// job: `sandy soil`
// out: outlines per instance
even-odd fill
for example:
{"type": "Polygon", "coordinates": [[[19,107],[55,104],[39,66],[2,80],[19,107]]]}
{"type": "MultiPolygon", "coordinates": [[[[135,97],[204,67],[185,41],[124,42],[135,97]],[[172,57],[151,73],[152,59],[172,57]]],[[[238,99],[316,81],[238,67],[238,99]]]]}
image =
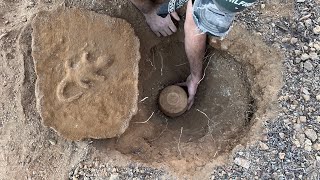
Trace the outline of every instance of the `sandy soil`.
{"type": "Polygon", "coordinates": [[[1,101],[0,110],[0,132],[1,138],[0,169],[1,179],[62,179],[68,177],[68,173],[75,165],[84,160],[97,158],[107,162],[112,162],[118,165],[124,165],[133,161],[150,166],[161,167],[176,175],[195,177],[200,174],[204,177],[209,176],[208,170],[216,164],[226,161],[225,152],[230,150],[238,143],[244,143],[248,141],[248,135],[243,132],[249,132],[249,136],[260,134],[261,120],[270,116],[275,109],[270,106],[275,102],[277,92],[281,85],[281,62],[282,56],[275,50],[264,44],[258,35],[252,35],[240,26],[236,25],[224,45],[228,47],[228,52],[208,51],[208,55],[215,53],[214,58],[209,56],[205,62],[209,63],[204,81],[199,90],[193,109],[175,120],[165,117],[158,109],[156,102],[159,91],[167,85],[182,81],[188,74],[188,67],[183,49],[183,40],[182,25],[173,37],[159,39],[149,30],[141,14],[127,1],[68,1],[64,2],[60,1],[5,1],[0,3],[0,45],[1,49],[0,78],[2,85],[0,92],[1,101]],[[39,113],[36,108],[35,84],[36,78],[31,52],[32,30],[30,24],[34,15],[41,10],[49,10],[61,5],[66,6],[73,6],[88,9],[103,14],[107,14],[123,18],[133,25],[141,44],[140,51],[141,55],[139,85],[139,100],[149,97],[139,104],[139,110],[138,115],[134,117],[128,131],[118,139],[105,140],[69,141],[43,125],[39,113]],[[141,124],[133,123],[145,121],[154,112],[151,122],[141,124]],[[212,144],[212,137],[219,140],[212,144]],[[223,136],[220,131],[228,131],[223,136]],[[207,114],[212,124],[203,113],[207,114]],[[242,106],[232,106],[238,103],[242,106]],[[219,128],[211,129],[215,125],[219,128]],[[224,124],[221,127],[215,124],[224,124]]]}

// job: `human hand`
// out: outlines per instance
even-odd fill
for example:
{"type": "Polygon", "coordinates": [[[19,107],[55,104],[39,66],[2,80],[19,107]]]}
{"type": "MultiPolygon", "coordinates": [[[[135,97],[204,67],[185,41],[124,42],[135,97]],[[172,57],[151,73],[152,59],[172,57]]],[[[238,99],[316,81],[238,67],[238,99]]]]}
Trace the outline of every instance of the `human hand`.
{"type": "Polygon", "coordinates": [[[162,35],[162,36],[166,36],[171,35],[175,32],[177,31],[177,29],[171,18],[171,16],[178,21],[180,21],[180,19],[177,13],[175,12],[172,13],[164,18],[161,17],[157,15],[157,8],[155,8],[148,13],[144,14],[147,23],[153,32],[159,37],[162,35]]]}
{"type": "Polygon", "coordinates": [[[196,77],[191,74],[192,75],[189,75],[186,81],[182,83],[178,83],[177,85],[182,86],[186,86],[188,89],[188,95],[189,93],[188,100],[188,109],[189,111],[192,106],[194,102],[194,98],[197,91],[198,86],[200,81],[200,78],[198,77],[196,77]]]}

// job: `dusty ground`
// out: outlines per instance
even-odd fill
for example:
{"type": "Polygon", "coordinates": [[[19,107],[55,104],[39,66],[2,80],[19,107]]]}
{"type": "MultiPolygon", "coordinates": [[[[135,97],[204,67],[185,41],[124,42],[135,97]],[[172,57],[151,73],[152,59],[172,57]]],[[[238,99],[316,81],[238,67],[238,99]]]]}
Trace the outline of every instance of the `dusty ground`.
{"type": "MultiPolygon", "coordinates": [[[[0,91],[1,99],[0,113],[1,141],[0,172],[2,179],[63,179],[69,176],[68,172],[75,169],[70,176],[78,174],[80,169],[89,169],[81,163],[90,164],[94,160],[99,160],[100,165],[109,164],[104,167],[114,167],[106,171],[106,178],[122,172],[120,166],[124,167],[133,164],[146,167],[155,167],[164,171],[142,168],[143,172],[136,170],[141,174],[136,178],[154,178],[161,174],[165,178],[184,177],[191,178],[202,177],[209,178],[213,167],[226,162],[228,158],[226,153],[239,143],[245,144],[259,138],[262,131],[261,126],[263,120],[274,116],[278,91],[281,85],[281,62],[283,58],[278,52],[279,48],[267,46],[261,39],[265,39],[258,30],[256,34],[249,32],[238,23],[225,45],[229,48],[228,53],[208,50],[208,57],[204,64],[209,63],[203,83],[200,87],[193,109],[175,120],[167,118],[159,111],[155,102],[159,91],[167,85],[181,81],[188,75],[188,68],[183,50],[183,34],[180,27],[177,34],[169,38],[156,38],[149,30],[139,12],[127,1],[65,1],[41,1],[5,1],[0,3],[0,28],[1,62],[0,67],[2,87],[0,91]],[[49,10],[61,5],[69,7],[78,7],[88,9],[103,14],[107,14],[123,18],[132,24],[141,42],[141,56],[139,86],[140,94],[139,99],[144,101],[140,102],[138,115],[134,117],[128,131],[118,139],[104,140],[92,140],[75,142],[66,140],[42,125],[39,114],[36,109],[36,101],[34,92],[36,76],[31,51],[31,30],[29,24],[34,14],[41,10],[49,10]],[[143,122],[153,114],[149,122],[141,124],[136,122],[143,122]],[[227,131],[223,136],[220,131],[227,131]],[[213,138],[215,142],[211,143],[213,138]],[[209,119],[204,114],[208,115],[209,119]]],[[[290,15],[290,3],[280,9],[276,7],[277,2],[266,2],[266,6],[262,13],[261,18],[275,19],[290,15]]],[[[245,27],[249,28],[256,28],[255,21],[249,20],[245,27]]],[[[268,22],[263,21],[260,31],[264,33],[268,22]]],[[[246,18],[255,18],[250,15],[246,18]]],[[[80,174],[82,178],[87,176],[80,174]]]]}

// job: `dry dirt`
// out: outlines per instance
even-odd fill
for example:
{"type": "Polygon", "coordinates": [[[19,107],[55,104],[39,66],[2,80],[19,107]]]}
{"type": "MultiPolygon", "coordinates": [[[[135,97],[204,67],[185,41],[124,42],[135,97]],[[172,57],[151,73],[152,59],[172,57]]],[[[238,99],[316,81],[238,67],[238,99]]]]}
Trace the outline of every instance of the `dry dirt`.
{"type": "Polygon", "coordinates": [[[163,169],[176,176],[187,177],[208,177],[213,166],[217,164],[226,162],[228,152],[238,144],[244,144],[259,137],[261,124],[264,120],[271,117],[276,109],[277,92],[281,86],[281,64],[282,56],[275,50],[267,46],[258,35],[251,34],[239,24],[235,25],[224,45],[229,48],[227,52],[208,50],[204,65],[208,65],[205,76],[196,98],[195,104],[192,109],[180,117],[173,119],[166,117],[158,110],[157,101],[159,91],[168,85],[183,81],[188,76],[188,67],[183,46],[183,33],[181,23],[177,34],[168,38],[157,39],[148,28],[141,14],[127,1],[67,1],[62,5],[88,9],[103,14],[110,15],[124,19],[131,23],[140,41],[140,50],[141,56],[139,78],[139,100],[145,100],[138,103],[138,113],[132,120],[128,129],[120,138],[105,140],[93,140],[92,145],[87,141],[68,141],[43,125],[36,107],[35,85],[36,77],[31,51],[31,36],[32,30],[30,23],[34,14],[41,10],[50,10],[61,5],[62,1],[37,1],[34,6],[30,6],[30,2],[6,1],[0,4],[1,15],[0,20],[1,33],[7,33],[0,40],[1,50],[0,77],[2,85],[0,92],[1,101],[0,112],[0,130],[1,140],[0,173],[3,179],[62,179],[67,177],[68,173],[74,165],[84,160],[97,158],[118,165],[124,165],[134,162],[163,169]],[[135,123],[145,121],[151,116],[147,123],[135,123]],[[5,23],[8,18],[9,22],[5,23]]]}

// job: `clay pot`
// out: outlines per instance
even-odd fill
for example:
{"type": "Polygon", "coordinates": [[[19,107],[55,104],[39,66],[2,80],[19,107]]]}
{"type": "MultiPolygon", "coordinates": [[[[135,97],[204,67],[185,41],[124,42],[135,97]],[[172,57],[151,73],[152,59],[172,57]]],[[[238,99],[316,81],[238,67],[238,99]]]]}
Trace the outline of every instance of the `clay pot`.
{"type": "Polygon", "coordinates": [[[187,109],[187,94],[181,87],[174,85],[170,86],[169,86],[162,90],[162,91],[160,94],[159,101],[159,105],[162,112],[166,115],[170,117],[176,117],[182,115],[187,109]]]}

